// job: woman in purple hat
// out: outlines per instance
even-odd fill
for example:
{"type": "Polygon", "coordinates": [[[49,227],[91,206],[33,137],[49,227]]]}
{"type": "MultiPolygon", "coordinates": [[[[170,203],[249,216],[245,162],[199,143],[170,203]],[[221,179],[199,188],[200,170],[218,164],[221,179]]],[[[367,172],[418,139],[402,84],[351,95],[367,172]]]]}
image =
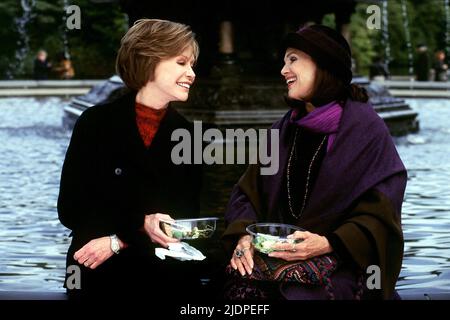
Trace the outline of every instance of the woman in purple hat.
{"type": "Polygon", "coordinates": [[[401,268],[404,244],[401,226],[401,209],[407,178],[406,170],[397,152],[387,127],[368,102],[368,96],[364,89],[352,83],[351,50],[345,39],[333,29],[319,25],[313,25],[287,35],[283,45],[284,65],[281,71],[288,88],[288,104],[291,108],[271,129],[279,129],[279,171],[273,175],[260,175],[260,164],[250,166],[233,189],[225,216],[227,227],[223,237],[232,254],[228,270],[230,277],[224,295],[231,299],[267,298],[272,299],[396,299],[395,285],[401,268]],[[291,237],[299,241],[276,245],[277,250],[267,255],[256,252],[245,227],[256,222],[279,222],[298,226],[307,231],[297,231],[291,237]]]}
{"type": "Polygon", "coordinates": [[[200,165],[176,164],[171,161],[171,154],[175,143],[170,137],[175,130],[182,129],[193,133],[193,125],[174,108],[172,102],[187,100],[196,76],[193,68],[199,54],[199,48],[195,35],[188,25],[161,19],[141,19],[136,21],[122,38],[116,61],[117,71],[127,89],[121,96],[89,108],[81,114],[74,127],[62,169],[58,202],[58,217],[62,224],[71,230],[71,243],[67,253],[66,262],[68,271],[64,282],[69,298],[113,298],[114,302],[136,297],[144,290],[151,290],[161,297],[167,294],[172,298],[180,298],[185,294],[202,293],[204,288],[198,275],[199,270],[212,267],[196,261],[160,260],[155,254],[156,249],[180,241],[167,235],[160,227],[160,221],[194,217],[199,215],[202,174],[200,165]]]}

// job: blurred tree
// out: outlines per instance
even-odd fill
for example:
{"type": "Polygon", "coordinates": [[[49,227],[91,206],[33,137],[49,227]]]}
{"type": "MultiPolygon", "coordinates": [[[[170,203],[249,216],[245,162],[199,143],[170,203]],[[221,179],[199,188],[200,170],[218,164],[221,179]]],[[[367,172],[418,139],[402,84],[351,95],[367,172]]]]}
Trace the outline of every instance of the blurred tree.
{"type": "Polygon", "coordinates": [[[16,27],[15,18],[21,15],[21,11],[17,1],[13,0],[3,0],[0,4],[0,39],[2,39],[2,43],[0,47],[0,78],[6,78],[7,74],[10,70],[10,66],[11,62],[14,58],[17,46],[17,42],[19,41],[19,36],[18,31],[16,27]]]}
{"type": "MultiPolygon", "coordinates": [[[[445,48],[445,32],[446,28],[445,19],[445,8],[443,0],[431,0],[427,1],[417,0],[406,0],[408,22],[411,41],[411,46],[413,53],[413,58],[416,57],[415,47],[421,43],[426,45],[432,53],[439,48],[445,48]]],[[[389,65],[390,73],[408,75],[409,60],[405,29],[405,21],[402,14],[402,0],[388,0],[388,21],[389,43],[391,51],[391,60],[389,65]]],[[[381,39],[382,35],[382,30],[376,30],[368,33],[371,41],[374,54],[373,57],[384,54],[384,50],[381,39]]],[[[358,30],[358,24],[351,26],[354,27],[355,39],[364,40],[364,30],[358,30]],[[358,36],[358,32],[361,33],[362,38],[358,36]]],[[[356,20],[362,16],[366,16],[363,10],[358,10],[353,18],[356,20]]],[[[360,4],[358,7],[366,8],[368,4],[360,4]]],[[[365,62],[359,61],[363,65],[365,66],[365,62]]]]}
{"type": "Polygon", "coordinates": [[[424,43],[434,51],[439,48],[443,49],[446,47],[445,40],[446,25],[445,8],[445,4],[444,0],[433,0],[429,1],[413,0],[409,0],[410,3],[413,10],[413,16],[410,20],[412,25],[412,38],[416,45],[419,43],[424,43]]]}
{"type": "Polygon", "coordinates": [[[49,60],[52,63],[56,62],[56,53],[62,50],[62,41],[61,34],[63,12],[62,5],[54,1],[36,0],[33,10],[33,16],[27,27],[28,33],[30,40],[30,49],[25,61],[25,76],[32,74],[33,61],[38,50],[43,49],[47,51],[49,60]]]}
{"type": "MultiPolygon", "coordinates": [[[[50,59],[54,61],[56,56],[64,49],[64,31],[68,41],[68,47],[75,70],[77,78],[105,78],[114,73],[115,57],[121,38],[128,28],[127,16],[121,11],[118,2],[105,2],[86,0],[35,0],[31,18],[26,28],[29,39],[29,51],[23,60],[24,74],[18,76],[30,79],[32,72],[32,63],[37,51],[42,48],[47,50],[50,59]],[[80,6],[81,12],[81,29],[67,30],[64,21],[65,15],[64,2],[80,6]]],[[[407,0],[407,7],[412,49],[419,43],[425,43],[431,52],[446,48],[445,37],[446,28],[444,0],[407,0]]],[[[352,48],[358,73],[367,75],[369,66],[375,57],[384,53],[381,40],[382,30],[369,30],[366,25],[368,16],[366,10],[369,3],[359,3],[351,20],[352,48]]],[[[8,70],[14,70],[16,63],[15,54],[22,44],[17,28],[17,18],[22,16],[23,11],[19,0],[1,0],[0,5],[0,35],[2,42],[0,49],[0,77],[6,79],[8,70]]],[[[389,66],[392,72],[406,74],[409,61],[401,5],[401,0],[388,0],[389,34],[392,60],[389,66]]],[[[335,23],[334,15],[326,15],[321,23],[334,27],[335,23]]]]}
{"type": "MultiPolygon", "coordinates": [[[[29,38],[29,50],[23,62],[24,68],[24,74],[15,74],[15,78],[31,78],[33,63],[36,53],[40,49],[45,49],[48,53],[50,61],[55,62],[58,54],[64,50],[64,32],[67,34],[68,48],[78,78],[104,78],[114,73],[114,69],[116,53],[121,38],[128,28],[126,16],[121,12],[117,3],[95,3],[88,0],[66,1],[70,4],[77,4],[81,10],[81,29],[67,30],[65,23],[66,13],[64,7],[64,1],[36,0],[32,10],[32,16],[25,28],[29,38]]],[[[17,29],[16,18],[21,16],[23,11],[18,0],[3,0],[0,4],[0,34],[2,41],[0,60],[0,77],[6,79],[8,70],[15,64],[15,52],[21,44],[17,29]]]]}
{"type": "Polygon", "coordinates": [[[88,0],[79,0],[76,4],[80,6],[81,12],[81,30],[68,30],[69,41],[71,57],[76,71],[77,77],[86,78],[90,78],[110,76],[115,73],[115,60],[121,37],[124,35],[128,28],[128,22],[125,14],[120,11],[120,7],[114,3],[94,3],[88,0]]]}
{"type": "Polygon", "coordinates": [[[378,33],[381,33],[381,30],[372,30],[368,29],[366,24],[368,16],[366,12],[367,4],[358,4],[355,10],[355,14],[352,16],[350,28],[352,37],[351,39],[352,53],[356,66],[356,73],[362,75],[367,75],[368,73],[369,67],[377,53],[374,46],[378,33]]]}

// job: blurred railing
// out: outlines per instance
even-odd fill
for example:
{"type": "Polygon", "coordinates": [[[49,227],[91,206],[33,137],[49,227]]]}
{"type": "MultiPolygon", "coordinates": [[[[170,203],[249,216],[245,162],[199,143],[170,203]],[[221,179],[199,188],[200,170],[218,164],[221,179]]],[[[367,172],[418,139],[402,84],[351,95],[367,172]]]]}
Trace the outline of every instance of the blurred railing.
{"type": "Polygon", "coordinates": [[[11,96],[74,96],[86,94],[94,85],[104,82],[106,80],[102,79],[103,80],[0,80],[0,97],[11,96]]]}
{"type": "Polygon", "coordinates": [[[381,85],[387,88],[392,95],[396,97],[411,98],[450,98],[450,82],[421,81],[397,80],[386,80],[382,81],[372,81],[372,83],[381,85]]]}

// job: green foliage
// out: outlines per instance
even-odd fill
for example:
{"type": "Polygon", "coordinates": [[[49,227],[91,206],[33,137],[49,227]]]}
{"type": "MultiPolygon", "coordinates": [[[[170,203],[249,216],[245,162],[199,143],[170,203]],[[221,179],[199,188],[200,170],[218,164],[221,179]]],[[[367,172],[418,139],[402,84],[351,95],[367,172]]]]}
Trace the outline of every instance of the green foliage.
{"type": "MultiPolygon", "coordinates": [[[[411,47],[414,62],[416,55],[415,47],[419,44],[424,44],[428,47],[431,59],[433,51],[446,48],[445,37],[446,25],[444,0],[431,0],[427,1],[417,0],[406,0],[408,29],[410,33],[411,47]]],[[[365,10],[369,4],[365,3],[361,3],[357,5],[356,13],[352,16],[351,28],[352,34],[352,47],[358,70],[362,73],[367,74],[367,69],[370,64],[372,59],[377,56],[383,56],[385,49],[382,44],[382,30],[369,30],[364,26],[368,16],[365,10]]],[[[390,52],[390,60],[389,67],[392,73],[408,75],[408,68],[411,62],[408,56],[408,45],[405,27],[406,23],[402,11],[402,0],[388,0],[388,25],[390,52]]]]}
{"type": "Polygon", "coordinates": [[[74,65],[76,69],[77,77],[84,78],[92,78],[107,77],[114,73],[115,59],[120,40],[128,28],[124,15],[117,4],[103,3],[93,3],[87,0],[83,0],[77,2],[81,9],[81,30],[72,30],[68,31],[70,50],[74,65]]]}
{"type": "Polygon", "coordinates": [[[336,27],[335,18],[334,14],[327,14],[323,17],[322,22],[322,24],[331,28],[335,29],[336,27]]]}
{"type": "Polygon", "coordinates": [[[17,1],[13,0],[3,0],[0,4],[0,39],[2,39],[2,43],[0,47],[0,72],[1,78],[4,78],[6,74],[9,69],[10,62],[13,58],[15,54],[18,39],[18,35],[15,22],[15,18],[20,15],[19,9],[17,5],[17,1]]]}
{"type": "Polygon", "coordinates": [[[377,54],[374,47],[374,41],[380,32],[382,30],[372,30],[368,29],[366,24],[368,16],[366,12],[367,4],[363,5],[358,5],[351,19],[350,32],[351,30],[351,39],[352,55],[355,61],[356,67],[356,73],[363,75],[368,75],[368,69],[374,58],[377,54]]]}
{"type": "MultiPolygon", "coordinates": [[[[45,49],[51,62],[56,63],[57,57],[64,49],[64,31],[67,37],[69,52],[74,66],[77,78],[105,78],[114,73],[114,67],[116,51],[120,43],[120,39],[127,30],[126,17],[121,11],[117,3],[97,3],[87,0],[67,1],[69,5],[73,4],[79,6],[81,10],[81,29],[67,30],[65,22],[66,13],[63,0],[54,1],[50,0],[36,0],[33,8],[31,17],[26,26],[26,30],[29,40],[29,50],[24,60],[20,62],[23,67],[23,72],[14,72],[14,78],[32,78],[33,62],[38,49],[45,49]]],[[[16,19],[23,15],[23,10],[18,0],[3,0],[0,4],[0,35],[2,42],[0,60],[0,77],[5,79],[8,70],[13,69],[17,62],[15,58],[16,53],[22,43],[16,24],[16,19]]]]}
{"type": "MultiPolygon", "coordinates": [[[[121,38],[127,29],[126,16],[121,12],[117,0],[105,3],[86,0],[67,0],[68,4],[78,5],[81,10],[81,30],[67,30],[65,24],[64,0],[35,0],[31,18],[26,27],[29,40],[29,51],[22,61],[18,61],[15,57],[23,42],[17,29],[17,21],[24,14],[19,0],[1,0],[0,5],[0,37],[2,41],[0,48],[0,78],[5,78],[8,71],[15,73],[15,78],[31,78],[34,56],[41,47],[47,51],[51,60],[55,62],[56,56],[64,49],[63,36],[65,31],[68,42],[68,47],[75,69],[77,78],[105,78],[114,73],[114,62],[121,38]]],[[[445,19],[444,0],[406,0],[412,52],[416,58],[415,48],[420,42],[428,46],[431,58],[433,52],[439,49],[446,49],[445,34],[447,27],[445,19]]],[[[385,49],[382,44],[382,30],[369,30],[366,25],[369,15],[365,12],[370,3],[362,2],[357,5],[350,24],[352,48],[357,73],[367,75],[369,67],[375,57],[384,54],[385,49]]],[[[407,74],[409,61],[405,30],[405,21],[402,14],[402,0],[388,0],[389,42],[391,52],[390,71],[407,74]]],[[[335,28],[335,19],[333,14],[327,14],[321,23],[335,28]]]]}

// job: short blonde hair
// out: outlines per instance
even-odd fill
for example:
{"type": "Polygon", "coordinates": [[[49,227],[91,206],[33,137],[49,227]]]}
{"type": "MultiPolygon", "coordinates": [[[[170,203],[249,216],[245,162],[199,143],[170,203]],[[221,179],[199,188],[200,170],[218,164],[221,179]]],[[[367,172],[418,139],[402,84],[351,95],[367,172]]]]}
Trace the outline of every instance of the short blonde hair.
{"type": "Polygon", "coordinates": [[[128,88],[134,90],[138,90],[144,86],[149,80],[153,80],[156,65],[162,60],[174,57],[180,54],[187,48],[191,46],[193,50],[194,59],[197,60],[199,53],[199,47],[194,34],[189,26],[183,24],[165,20],[155,19],[141,19],[136,21],[121,40],[121,44],[116,61],[116,71],[128,88]]]}

